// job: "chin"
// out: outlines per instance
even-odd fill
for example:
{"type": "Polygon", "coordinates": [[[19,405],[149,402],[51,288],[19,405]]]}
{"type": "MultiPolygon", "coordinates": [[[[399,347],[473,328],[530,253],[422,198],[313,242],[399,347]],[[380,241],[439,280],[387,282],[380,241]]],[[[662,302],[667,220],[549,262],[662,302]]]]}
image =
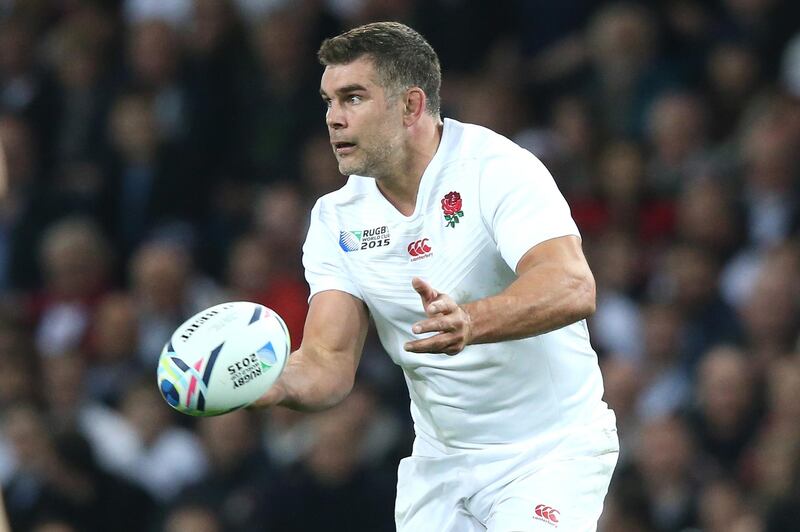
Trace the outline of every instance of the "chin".
{"type": "Polygon", "coordinates": [[[340,163],[339,168],[340,173],[346,176],[353,175],[365,175],[362,173],[363,169],[355,165],[340,163]]]}

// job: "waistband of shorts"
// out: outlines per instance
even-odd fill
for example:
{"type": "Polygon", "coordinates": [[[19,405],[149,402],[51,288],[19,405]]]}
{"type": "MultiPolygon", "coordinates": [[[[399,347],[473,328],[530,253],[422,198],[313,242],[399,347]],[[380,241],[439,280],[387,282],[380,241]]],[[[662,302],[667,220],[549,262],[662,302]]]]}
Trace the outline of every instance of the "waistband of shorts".
{"type": "Polygon", "coordinates": [[[516,455],[520,453],[533,454],[543,458],[552,458],[599,455],[620,450],[616,427],[616,417],[611,409],[591,422],[550,431],[529,439],[511,442],[501,442],[490,444],[462,445],[448,445],[418,429],[415,431],[416,437],[413,445],[412,456],[427,457],[437,457],[476,454],[496,455],[499,457],[516,455]]]}

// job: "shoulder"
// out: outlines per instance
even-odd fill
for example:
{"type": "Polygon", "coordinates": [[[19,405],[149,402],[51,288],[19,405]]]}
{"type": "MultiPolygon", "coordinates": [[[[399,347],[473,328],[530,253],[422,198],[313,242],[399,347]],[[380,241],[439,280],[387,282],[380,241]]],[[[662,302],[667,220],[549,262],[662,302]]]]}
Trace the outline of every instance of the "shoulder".
{"type": "Polygon", "coordinates": [[[339,189],[322,196],[317,200],[312,212],[321,215],[327,212],[351,208],[366,200],[369,195],[369,187],[374,185],[369,178],[354,175],[350,175],[345,185],[339,189]]]}
{"type": "Polygon", "coordinates": [[[534,164],[539,161],[533,154],[510,139],[485,127],[473,124],[463,123],[450,119],[446,119],[450,138],[448,142],[449,159],[455,160],[466,161],[476,164],[481,172],[488,170],[490,171],[499,167],[517,167],[521,164],[526,165],[534,164]]]}

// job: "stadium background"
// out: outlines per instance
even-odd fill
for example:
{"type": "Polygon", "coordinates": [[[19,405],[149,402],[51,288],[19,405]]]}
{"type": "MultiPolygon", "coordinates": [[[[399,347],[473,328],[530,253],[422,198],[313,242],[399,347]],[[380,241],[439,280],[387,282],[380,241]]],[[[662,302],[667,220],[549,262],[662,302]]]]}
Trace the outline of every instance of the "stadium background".
{"type": "Polygon", "coordinates": [[[443,115],[493,128],[521,143],[546,162],[573,208],[598,285],[598,310],[590,324],[605,376],[607,399],[618,415],[623,450],[600,530],[615,532],[651,531],[768,532],[796,530],[800,509],[800,204],[800,18],[791,0],[664,0],[655,2],[404,0],[0,0],[0,138],[7,151],[11,187],[0,208],[0,479],[14,531],[391,531],[396,461],[409,450],[411,431],[404,382],[373,336],[369,339],[355,392],[338,408],[319,414],[244,411],[198,421],[169,411],[154,385],[155,360],[170,331],[189,315],[219,300],[246,299],[262,302],[284,315],[298,343],[307,304],[299,254],[314,198],[342,184],[326,139],[315,52],[322,38],[362,22],[393,19],[410,23],[430,40],[443,60],[443,115]]]}

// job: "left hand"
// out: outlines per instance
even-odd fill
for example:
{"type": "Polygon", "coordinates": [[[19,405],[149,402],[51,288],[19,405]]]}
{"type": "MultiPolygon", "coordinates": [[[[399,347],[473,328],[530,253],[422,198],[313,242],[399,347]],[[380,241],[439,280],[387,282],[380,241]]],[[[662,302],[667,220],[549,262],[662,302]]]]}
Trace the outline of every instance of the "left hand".
{"type": "Polygon", "coordinates": [[[468,313],[449,296],[435,290],[431,285],[416,276],[412,281],[412,285],[421,297],[423,308],[428,318],[412,325],[412,333],[417,334],[432,332],[440,333],[424,339],[408,342],[404,346],[406,351],[417,353],[439,353],[454,355],[462,351],[470,342],[472,335],[471,321],[468,313]]]}

